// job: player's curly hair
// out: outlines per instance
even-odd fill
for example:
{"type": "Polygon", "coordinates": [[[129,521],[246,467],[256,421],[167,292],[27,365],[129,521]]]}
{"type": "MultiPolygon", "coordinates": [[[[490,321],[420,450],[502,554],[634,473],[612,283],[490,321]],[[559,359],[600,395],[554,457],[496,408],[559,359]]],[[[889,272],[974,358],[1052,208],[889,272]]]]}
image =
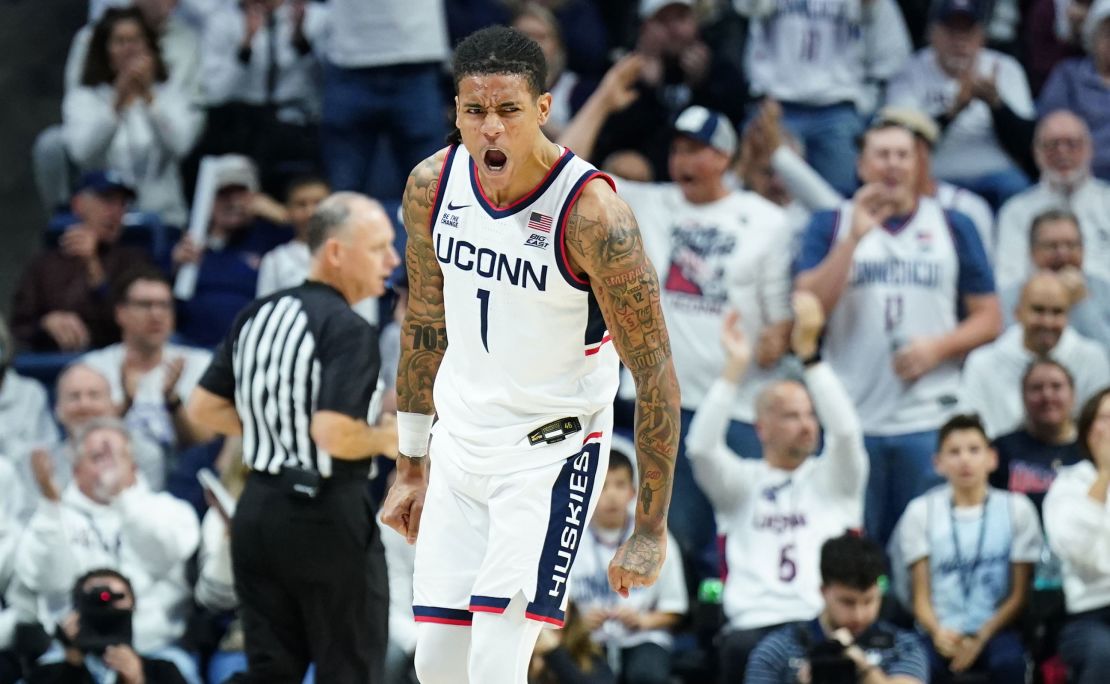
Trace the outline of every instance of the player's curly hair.
{"type": "Polygon", "coordinates": [[[454,57],[453,74],[456,90],[460,81],[467,76],[485,74],[519,75],[524,77],[533,95],[538,96],[544,92],[547,76],[547,63],[539,44],[516,29],[503,26],[491,26],[472,33],[457,46],[454,57]]]}

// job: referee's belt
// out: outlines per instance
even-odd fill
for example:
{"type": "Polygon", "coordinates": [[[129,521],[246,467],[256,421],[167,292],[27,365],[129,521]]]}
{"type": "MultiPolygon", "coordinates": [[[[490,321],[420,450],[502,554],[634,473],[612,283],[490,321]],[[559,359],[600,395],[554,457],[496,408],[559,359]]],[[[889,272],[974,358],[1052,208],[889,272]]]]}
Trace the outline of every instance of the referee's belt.
{"type": "Polygon", "coordinates": [[[540,443],[553,444],[565,440],[567,436],[580,432],[582,428],[580,420],[575,417],[567,417],[552,421],[537,428],[528,434],[529,445],[533,446],[540,443]]]}

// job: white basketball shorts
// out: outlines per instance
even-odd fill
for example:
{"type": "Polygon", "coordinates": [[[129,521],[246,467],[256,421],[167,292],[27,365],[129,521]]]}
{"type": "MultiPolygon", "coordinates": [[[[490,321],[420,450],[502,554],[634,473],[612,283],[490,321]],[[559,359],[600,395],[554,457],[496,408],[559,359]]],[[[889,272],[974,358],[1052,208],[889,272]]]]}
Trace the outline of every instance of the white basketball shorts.
{"type": "Polygon", "coordinates": [[[579,443],[581,448],[563,461],[506,475],[479,475],[462,470],[452,452],[460,447],[443,431],[435,433],[430,446],[431,470],[415,553],[413,610],[416,621],[469,626],[474,612],[501,613],[519,592],[527,598],[526,617],[561,628],[568,596],[567,583],[579,545],[595,509],[607,472],[613,420],[611,407],[582,420],[582,430],[565,438],[579,443]]]}

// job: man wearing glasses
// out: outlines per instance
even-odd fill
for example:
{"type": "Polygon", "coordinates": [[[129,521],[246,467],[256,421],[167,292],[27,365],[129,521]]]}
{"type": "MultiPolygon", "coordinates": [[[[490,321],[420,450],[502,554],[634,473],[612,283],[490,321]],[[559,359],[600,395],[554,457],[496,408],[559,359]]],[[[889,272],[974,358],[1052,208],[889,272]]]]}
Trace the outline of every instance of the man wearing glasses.
{"type": "Polygon", "coordinates": [[[1110,184],[1092,176],[1093,145],[1090,131],[1082,119],[1069,111],[1059,110],[1046,115],[1038,125],[1033,144],[1034,159],[1042,175],[1038,184],[1015,196],[1002,207],[999,214],[995,266],[998,286],[1004,290],[1013,285],[1023,283],[1032,270],[1029,234],[1035,217],[1049,208],[1068,209],[1078,217],[1084,251],[1082,267],[1086,274],[1110,280],[1110,184]]]}
{"type": "Polygon", "coordinates": [[[116,291],[115,317],[121,331],[122,342],[86,354],[80,361],[99,371],[110,381],[113,402],[121,406],[121,414],[130,430],[150,438],[171,452],[210,439],[214,436],[189,420],[182,406],[182,398],[188,396],[209,364],[212,355],[206,350],[176,345],[168,342],[175,329],[174,303],[171,287],[165,276],[154,267],[134,270],[122,278],[116,291]]]}

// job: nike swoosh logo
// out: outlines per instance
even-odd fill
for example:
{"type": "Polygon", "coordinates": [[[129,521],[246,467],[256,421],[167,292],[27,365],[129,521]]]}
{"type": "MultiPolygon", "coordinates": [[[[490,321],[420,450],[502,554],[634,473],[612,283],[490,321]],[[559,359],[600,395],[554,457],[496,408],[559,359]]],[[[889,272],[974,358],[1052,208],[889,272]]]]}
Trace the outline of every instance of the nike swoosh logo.
{"type": "Polygon", "coordinates": [[[472,205],[454,205],[449,200],[447,207],[448,210],[452,211],[456,211],[470,206],[472,205]]]}

